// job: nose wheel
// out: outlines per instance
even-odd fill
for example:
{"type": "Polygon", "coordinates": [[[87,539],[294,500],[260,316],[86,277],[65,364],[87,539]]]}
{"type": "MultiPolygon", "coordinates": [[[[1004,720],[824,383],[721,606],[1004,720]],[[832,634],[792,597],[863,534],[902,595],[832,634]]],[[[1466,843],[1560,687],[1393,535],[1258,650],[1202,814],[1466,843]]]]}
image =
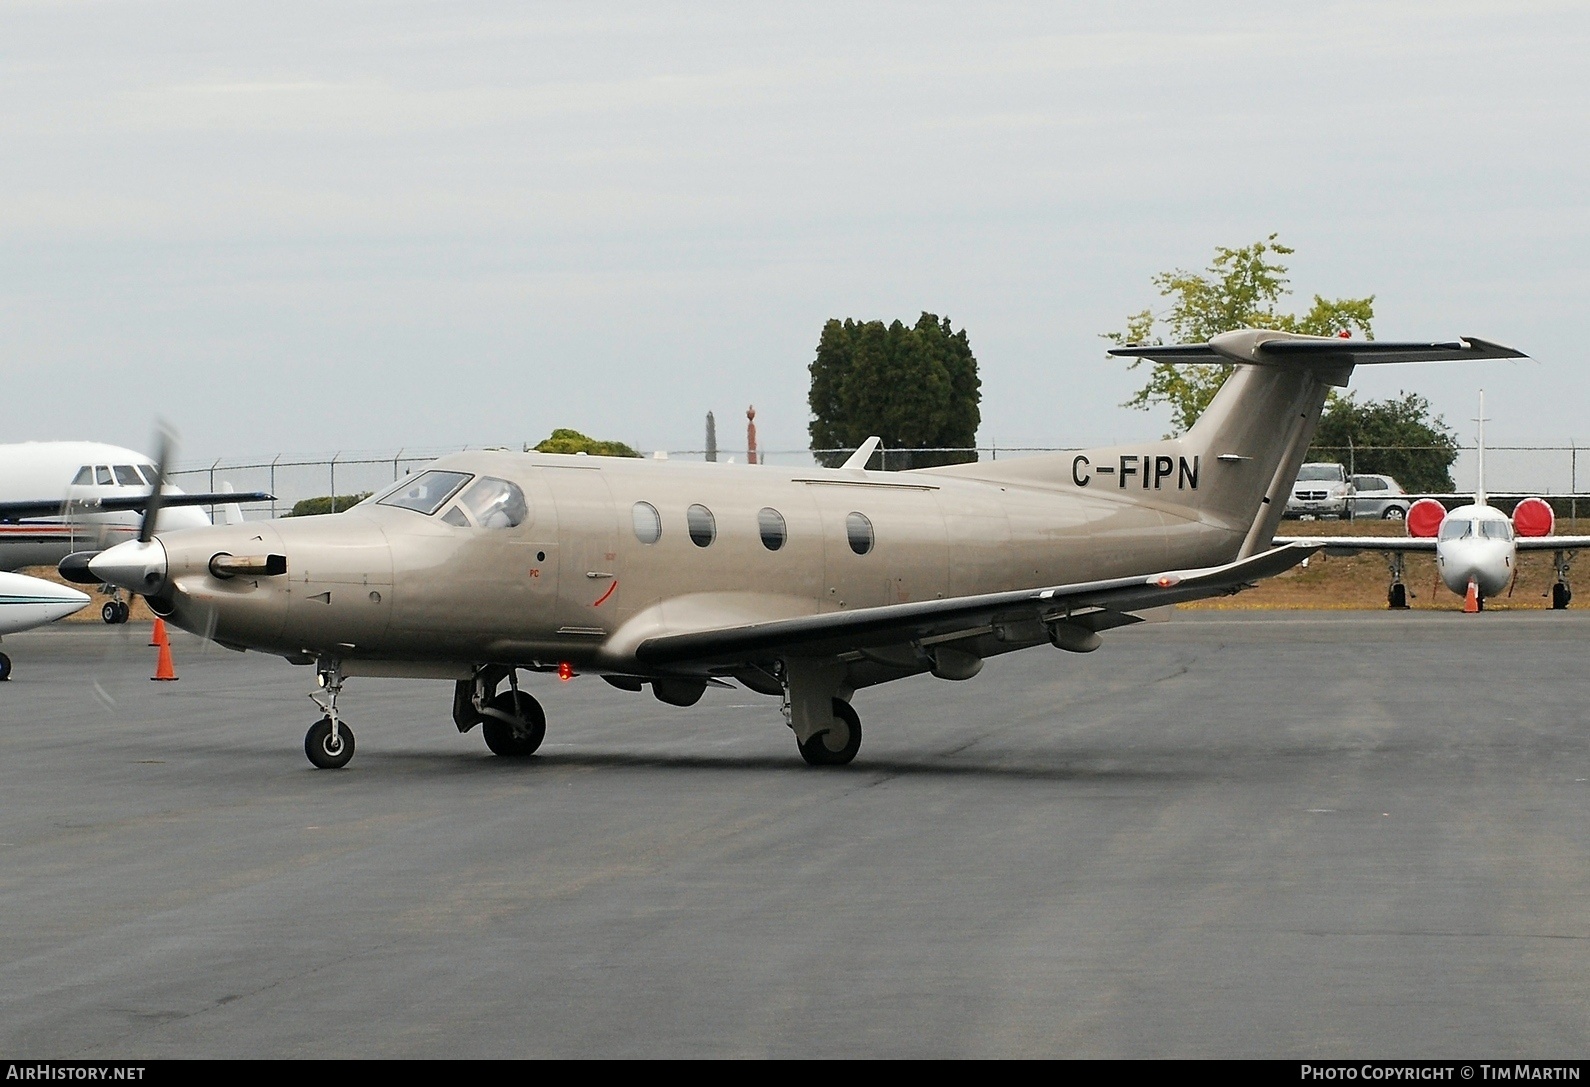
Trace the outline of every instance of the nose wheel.
{"type": "Polygon", "coordinates": [[[310,727],[305,738],[305,752],[312,764],[321,769],[336,769],[345,766],[354,755],[355,741],[353,732],[342,722],[334,730],[332,720],[329,715],[310,727]]]}
{"type": "Polygon", "coordinates": [[[130,615],[130,605],[126,602],[119,599],[115,599],[105,603],[101,610],[102,620],[109,625],[117,625],[126,623],[130,615]]]}
{"type": "Polygon", "coordinates": [[[337,703],[343,684],[340,660],[323,657],[317,663],[317,679],[325,694],[314,692],[309,695],[325,712],[325,716],[308,730],[305,739],[305,752],[312,764],[320,769],[336,769],[345,766],[354,754],[355,742],[353,733],[339,717],[337,703]]]}
{"type": "Polygon", "coordinates": [[[0,652],[0,681],[9,680],[12,670],[12,660],[5,654],[0,652]]]}

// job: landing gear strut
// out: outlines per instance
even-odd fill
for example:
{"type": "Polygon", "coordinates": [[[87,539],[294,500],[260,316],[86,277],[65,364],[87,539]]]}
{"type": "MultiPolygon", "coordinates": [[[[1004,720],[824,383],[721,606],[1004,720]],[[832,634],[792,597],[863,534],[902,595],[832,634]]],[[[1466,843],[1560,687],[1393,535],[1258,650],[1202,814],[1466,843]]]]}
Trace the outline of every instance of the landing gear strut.
{"type": "Polygon", "coordinates": [[[340,660],[322,658],[317,662],[318,680],[326,695],[312,692],[310,696],[327,714],[309,729],[305,738],[305,751],[308,758],[317,768],[334,769],[343,767],[352,759],[355,746],[354,734],[340,719],[337,709],[337,702],[343,683],[340,660]]]}

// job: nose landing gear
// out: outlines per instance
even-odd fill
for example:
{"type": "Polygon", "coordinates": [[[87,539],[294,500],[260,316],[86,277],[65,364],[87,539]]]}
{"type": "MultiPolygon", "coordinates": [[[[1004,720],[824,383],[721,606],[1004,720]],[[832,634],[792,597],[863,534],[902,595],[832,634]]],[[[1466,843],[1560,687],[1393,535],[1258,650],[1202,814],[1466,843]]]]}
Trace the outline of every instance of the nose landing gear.
{"type": "Polygon", "coordinates": [[[1554,554],[1554,568],[1555,580],[1551,590],[1551,607],[1556,610],[1566,609],[1571,601],[1572,593],[1568,581],[1569,561],[1569,553],[1557,550],[1554,554]]]}
{"type": "Polygon", "coordinates": [[[312,764],[321,769],[336,769],[345,766],[354,754],[355,740],[352,730],[342,723],[337,710],[337,700],[343,685],[343,677],[340,661],[322,657],[317,663],[318,681],[326,693],[313,692],[309,695],[325,712],[325,716],[308,730],[305,739],[305,752],[312,764]]]}
{"type": "Polygon", "coordinates": [[[130,615],[130,604],[122,599],[118,588],[111,586],[106,586],[101,589],[108,589],[112,598],[103,605],[101,611],[102,620],[109,625],[117,625],[126,623],[130,615]]]}

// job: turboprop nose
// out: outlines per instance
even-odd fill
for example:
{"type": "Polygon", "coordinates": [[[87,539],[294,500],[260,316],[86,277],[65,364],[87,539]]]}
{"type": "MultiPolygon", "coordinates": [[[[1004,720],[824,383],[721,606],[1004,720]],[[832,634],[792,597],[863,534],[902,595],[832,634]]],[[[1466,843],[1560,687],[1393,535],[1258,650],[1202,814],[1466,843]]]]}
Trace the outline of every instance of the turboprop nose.
{"type": "Polygon", "coordinates": [[[167,575],[167,556],[164,547],[157,537],[148,542],[128,541],[109,548],[88,561],[88,571],[105,583],[146,596],[153,595],[158,592],[167,575]]]}

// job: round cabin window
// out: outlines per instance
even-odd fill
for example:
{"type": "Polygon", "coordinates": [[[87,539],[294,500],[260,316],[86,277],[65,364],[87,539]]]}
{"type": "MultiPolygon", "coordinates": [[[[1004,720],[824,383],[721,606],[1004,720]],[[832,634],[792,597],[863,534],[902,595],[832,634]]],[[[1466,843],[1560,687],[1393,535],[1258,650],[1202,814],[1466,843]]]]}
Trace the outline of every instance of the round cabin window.
{"type": "Polygon", "coordinates": [[[846,519],[846,527],[849,546],[858,555],[867,555],[874,547],[874,535],[872,523],[866,516],[858,512],[851,512],[846,519]]]}
{"type": "Polygon", "coordinates": [[[786,541],[787,533],[785,518],[776,510],[770,507],[759,510],[758,519],[761,541],[769,551],[779,551],[786,541]]]}
{"type": "Polygon", "coordinates": [[[716,531],[714,514],[704,505],[694,504],[687,509],[687,525],[690,538],[698,547],[707,547],[714,541],[716,531]]]}
{"type": "Polygon", "coordinates": [[[662,524],[658,510],[648,502],[641,501],[635,503],[632,509],[633,528],[637,539],[644,544],[654,544],[660,539],[662,532],[662,524]]]}

